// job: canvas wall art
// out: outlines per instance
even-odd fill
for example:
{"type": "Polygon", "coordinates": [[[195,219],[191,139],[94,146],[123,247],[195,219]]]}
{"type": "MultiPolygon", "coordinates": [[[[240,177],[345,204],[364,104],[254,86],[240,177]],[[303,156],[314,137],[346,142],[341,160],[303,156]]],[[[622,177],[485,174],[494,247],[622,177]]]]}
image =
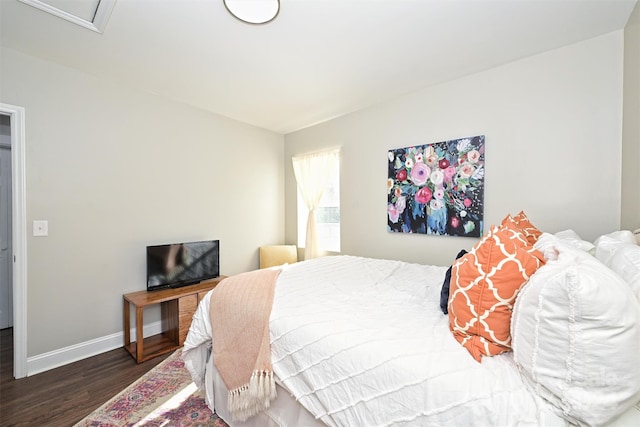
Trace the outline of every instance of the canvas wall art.
{"type": "Polygon", "coordinates": [[[392,232],[450,236],[481,237],[483,231],[485,157],[485,136],[476,136],[416,146],[395,149],[388,151],[387,212],[388,231],[392,232]]]}

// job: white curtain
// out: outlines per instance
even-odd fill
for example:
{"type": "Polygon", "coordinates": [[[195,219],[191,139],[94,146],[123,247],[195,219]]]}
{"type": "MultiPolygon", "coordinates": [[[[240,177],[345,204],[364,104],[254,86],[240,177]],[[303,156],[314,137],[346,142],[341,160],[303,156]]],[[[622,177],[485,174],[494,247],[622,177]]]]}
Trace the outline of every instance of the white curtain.
{"type": "Polygon", "coordinates": [[[305,251],[304,259],[311,259],[317,257],[318,253],[315,211],[321,199],[324,190],[327,186],[330,178],[339,164],[339,149],[333,149],[331,150],[292,157],[293,166],[298,188],[300,193],[309,212],[307,221],[305,251]]]}

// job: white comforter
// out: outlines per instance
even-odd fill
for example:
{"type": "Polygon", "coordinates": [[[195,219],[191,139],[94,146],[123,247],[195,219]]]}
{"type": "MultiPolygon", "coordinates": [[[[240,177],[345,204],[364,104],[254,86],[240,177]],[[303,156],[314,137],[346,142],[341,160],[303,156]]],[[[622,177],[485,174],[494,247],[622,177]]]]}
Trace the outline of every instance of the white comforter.
{"type": "MultiPolygon", "coordinates": [[[[439,309],[439,295],[446,268],[392,261],[346,256],[318,258],[289,266],[279,275],[270,324],[273,369],[280,381],[310,413],[329,426],[372,426],[463,425],[468,426],[565,425],[564,421],[525,384],[510,354],[484,359],[479,364],[454,339],[448,329],[448,319],[439,309]]],[[[185,344],[184,359],[197,384],[203,388],[205,363],[210,342],[208,310],[198,309],[185,344]]]]}

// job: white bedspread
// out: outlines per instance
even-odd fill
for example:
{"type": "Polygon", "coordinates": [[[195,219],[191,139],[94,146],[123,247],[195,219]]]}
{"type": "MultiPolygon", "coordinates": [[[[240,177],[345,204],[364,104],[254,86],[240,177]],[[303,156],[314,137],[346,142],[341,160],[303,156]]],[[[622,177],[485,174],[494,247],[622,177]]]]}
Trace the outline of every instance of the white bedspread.
{"type": "MultiPolygon", "coordinates": [[[[288,266],[279,276],[270,323],[273,369],[280,381],[310,413],[329,426],[450,426],[454,425],[481,426],[566,425],[537,395],[525,385],[509,353],[477,362],[454,339],[448,329],[448,319],[439,309],[439,295],[446,268],[348,256],[320,258],[288,266]]],[[[198,309],[185,345],[185,363],[196,379],[204,378],[207,351],[206,335],[211,328],[205,324],[208,311],[198,309]]]]}

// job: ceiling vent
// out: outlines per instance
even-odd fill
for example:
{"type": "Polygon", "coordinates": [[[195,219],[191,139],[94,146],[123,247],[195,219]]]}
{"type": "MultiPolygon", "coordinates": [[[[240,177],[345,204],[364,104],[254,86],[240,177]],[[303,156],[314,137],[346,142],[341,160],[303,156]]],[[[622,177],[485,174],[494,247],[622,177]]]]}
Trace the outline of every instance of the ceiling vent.
{"type": "Polygon", "coordinates": [[[116,0],[85,0],[81,1],[73,0],[18,0],[24,3],[71,22],[96,32],[103,33],[111,13],[115,4],[116,0]]]}

